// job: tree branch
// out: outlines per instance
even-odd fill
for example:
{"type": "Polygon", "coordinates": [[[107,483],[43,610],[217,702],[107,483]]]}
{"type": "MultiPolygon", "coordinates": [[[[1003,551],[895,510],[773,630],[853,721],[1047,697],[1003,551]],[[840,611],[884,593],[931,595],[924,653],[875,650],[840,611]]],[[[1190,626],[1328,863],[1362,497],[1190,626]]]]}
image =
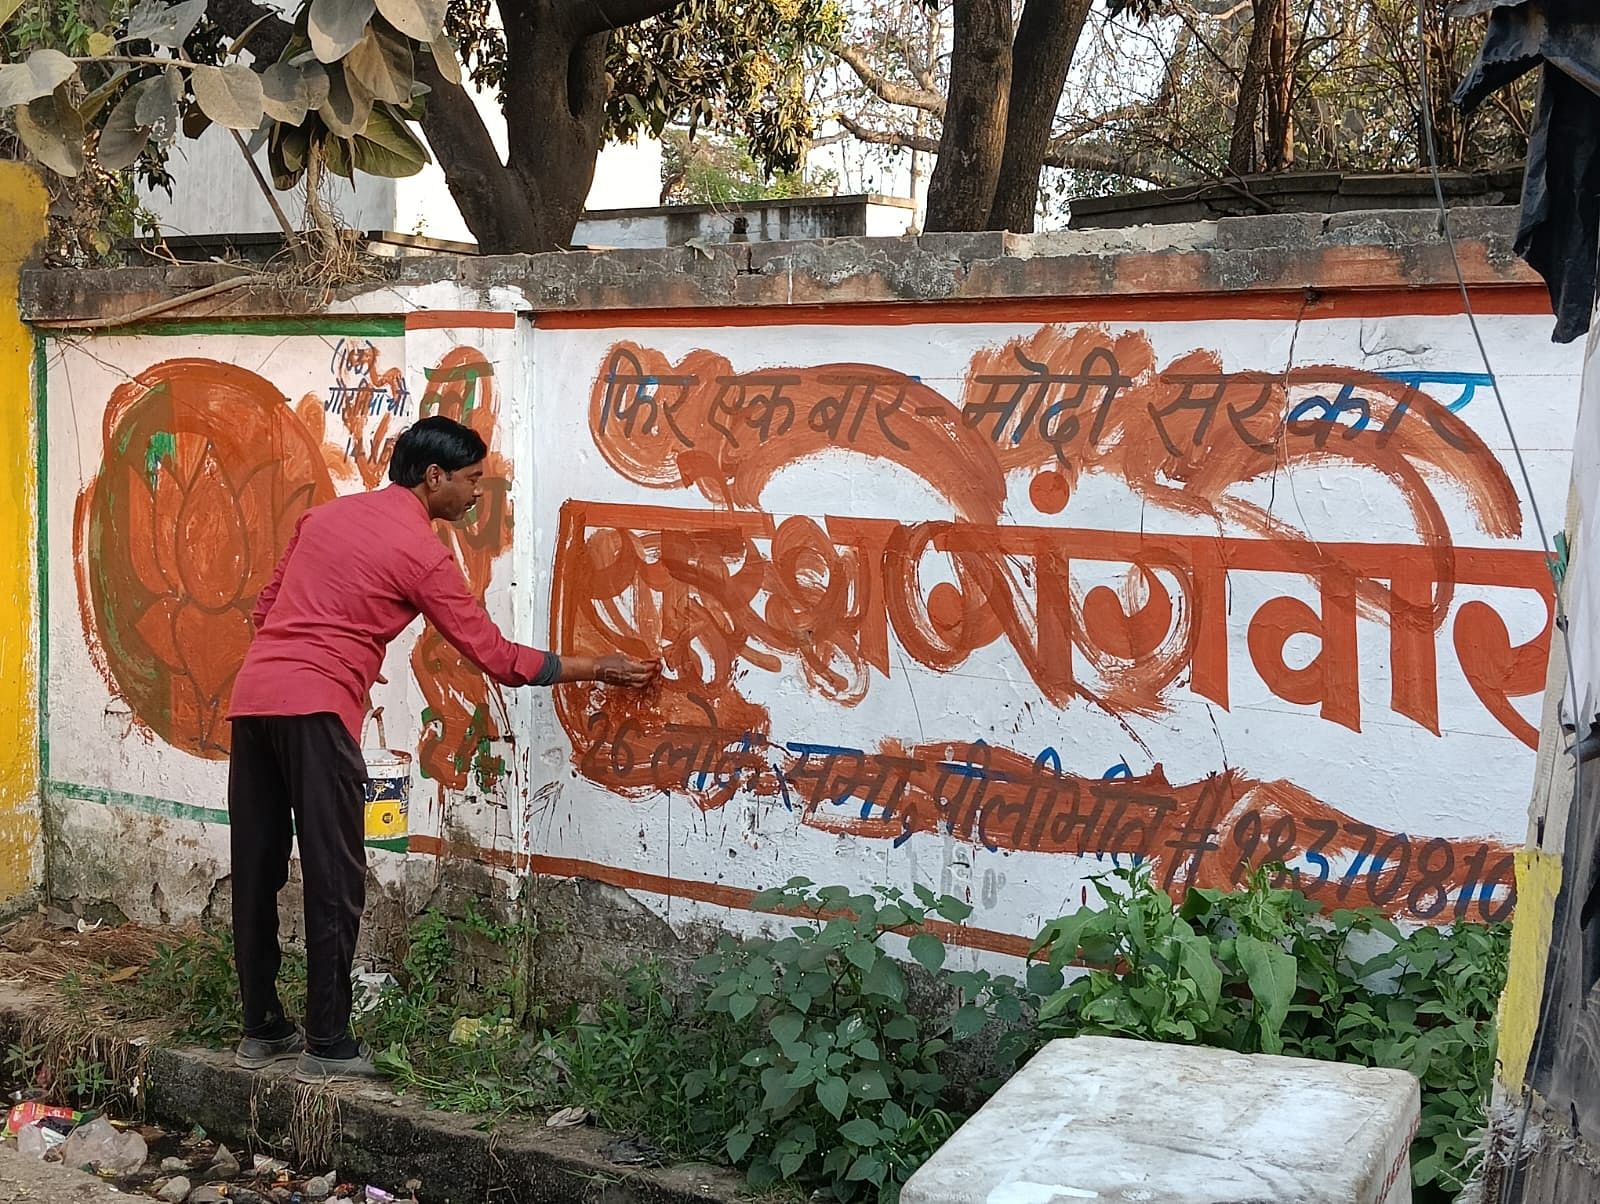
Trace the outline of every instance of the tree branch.
{"type": "Polygon", "coordinates": [[[934,91],[912,87],[894,82],[878,72],[857,48],[846,45],[833,48],[835,55],[849,67],[872,93],[888,104],[917,109],[942,118],[945,112],[945,98],[934,91]]]}
{"type": "Polygon", "coordinates": [[[560,22],[580,36],[591,36],[631,26],[679,7],[683,0],[566,0],[559,17],[560,22]]]}
{"type": "MultiPolygon", "coordinates": [[[[1093,143],[1067,138],[1059,138],[1052,141],[1043,158],[1043,165],[1057,169],[1094,171],[1123,176],[1164,187],[1184,182],[1192,173],[1182,172],[1180,164],[1163,160],[1153,153],[1104,142],[1093,143]]],[[[864,143],[895,147],[934,155],[939,150],[939,140],[907,131],[866,126],[840,113],[835,119],[853,136],[864,143]]]]}
{"type": "Polygon", "coordinates": [[[445,80],[428,54],[417,59],[417,78],[429,87],[420,124],[434,154],[444,172],[449,190],[469,228],[473,230],[484,252],[524,249],[533,234],[532,209],[517,177],[503,163],[474,100],[463,87],[445,80]]]}

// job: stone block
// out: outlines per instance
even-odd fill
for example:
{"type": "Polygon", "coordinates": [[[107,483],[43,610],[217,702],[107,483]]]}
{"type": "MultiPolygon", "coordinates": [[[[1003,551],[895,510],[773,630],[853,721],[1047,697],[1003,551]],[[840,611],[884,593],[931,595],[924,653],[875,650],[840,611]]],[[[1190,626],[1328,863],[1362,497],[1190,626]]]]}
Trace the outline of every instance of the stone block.
{"type": "Polygon", "coordinates": [[[905,1185],[901,1204],[1067,1204],[1079,1200],[1128,1204],[1410,1204],[1409,1148],[1421,1112],[1418,1082],[1403,1072],[1284,1057],[1239,1055],[1228,1051],[1086,1036],[1050,1043],[981,1108],[905,1185]]]}

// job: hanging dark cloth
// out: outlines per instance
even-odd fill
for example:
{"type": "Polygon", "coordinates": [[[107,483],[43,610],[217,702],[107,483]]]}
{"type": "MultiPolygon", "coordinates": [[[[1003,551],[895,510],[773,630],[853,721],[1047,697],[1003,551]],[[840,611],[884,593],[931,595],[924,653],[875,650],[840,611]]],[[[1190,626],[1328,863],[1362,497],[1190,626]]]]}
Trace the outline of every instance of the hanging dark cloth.
{"type": "Polygon", "coordinates": [[[1599,0],[1463,0],[1449,8],[1452,18],[1490,13],[1483,49],[1453,99],[1468,113],[1492,93],[1539,67],[1543,71],[1536,125],[1531,133],[1516,250],[1546,281],[1557,320],[1553,341],[1568,343],[1588,332],[1596,300],[1597,266],[1600,262],[1600,23],[1599,0]]]}

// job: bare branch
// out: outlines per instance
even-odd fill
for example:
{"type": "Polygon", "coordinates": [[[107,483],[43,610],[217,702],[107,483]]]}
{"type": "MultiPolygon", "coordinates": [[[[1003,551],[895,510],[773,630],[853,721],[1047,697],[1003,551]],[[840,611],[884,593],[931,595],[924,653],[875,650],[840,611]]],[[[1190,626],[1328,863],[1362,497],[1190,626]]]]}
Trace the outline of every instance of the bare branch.
{"type": "Polygon", "coordinates": [[[880,129],[864,125],[842,113],[836,115],[836,121],[856,139],[869,144],[891,146],[926,153],[938,153],[939,139],[906,131],[880,129]]]}
{"type": "Polygon", "coordinates": [[[945,112],[945,98],[934,91],[896,83],[879,73],[856,47],[846,45],[834,48],[835,55],[849,67],[874,95],[889,104],[921,110],[942,118],[945,112]]]}
{"type": "MultiPolygon", "coordinates": [[[[1166,159],[1157,154],[1114,144],[1060,138],[1052,141],[1043,159],[1043,165],[1057,169],[1094,171],[1123,176],[1164,187],[1183,182],[1194,174],[1183,170],[1183,164],[1166,159]]],[[[851,135],[864,143],[901,148],[922,153],[935,154],[939,148],[939,140],[905,130],[877,128],[862,124],[841,113],[836,119],[851,135]]]]}

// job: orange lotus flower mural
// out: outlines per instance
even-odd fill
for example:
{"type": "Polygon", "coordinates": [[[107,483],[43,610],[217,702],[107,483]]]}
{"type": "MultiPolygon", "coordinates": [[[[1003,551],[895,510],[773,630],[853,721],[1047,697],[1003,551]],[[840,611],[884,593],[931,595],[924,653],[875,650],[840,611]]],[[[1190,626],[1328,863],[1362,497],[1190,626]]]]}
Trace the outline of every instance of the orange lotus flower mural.
{"type": "Polygon", "coordinates": [[[126,700],[140,726],[174,746],[210,760],[227,757],[230,731],[225,718],[233,680],[251,638],[251,610],[305,509],[333,498],[334,491],[319,443],[272,384],[250,371],[201,358],[159,363],[115,391],[105,411],[102,470],[78,498],[74,536],[80,604],[88,644],[109,686],[126,700]]]}
{"type": "MultiPolygon", "coordinates": [[[[417,754],[424,774],[444,788],[463,791],[474,782],[480,790],[492,790],[505,771],[503,759],[492,750],[508,728],[503,698],[482,673],[429,623],[411,652],[411,669],[426,699],[417,754]]],[[[485,601],[496,560],[510,548],[512,527],[511,465],[498,446],[498,399],[492,365],[478,348],[455,346],[426,375],[429,382],[419,405],[419,418],[440,414],[473,427],[491,449],[482,483],[483,497],[468,518],[459,524],[435,523],[439,536],[461,564],[469,589],[480,602],[485,601]]]]}

